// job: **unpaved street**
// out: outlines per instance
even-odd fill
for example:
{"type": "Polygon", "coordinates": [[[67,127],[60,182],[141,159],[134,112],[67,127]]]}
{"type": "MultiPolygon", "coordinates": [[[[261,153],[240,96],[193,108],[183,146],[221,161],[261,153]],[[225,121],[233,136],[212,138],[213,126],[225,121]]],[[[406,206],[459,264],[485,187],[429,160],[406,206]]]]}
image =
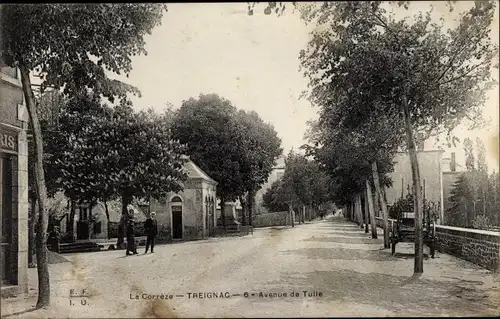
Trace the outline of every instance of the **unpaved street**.
{"type": "MultiPolygon", "coordinates": [[[[424,274],[419,278],[411,278],[413,269],[412,244],[399,244],[396,257],[391,256],[389,250],[382,250],[382,239],[373,240],[362,230],[341,218],[331,218],[290,228],[283,227],[254,230],[254,236],[217,238],[201,241],[158,246],[153,254],[144,255],[142,246],[138,256],[123,257],[125,251],[118,251],[65,255],[71,262],[51,265],[52,309],[18,314],[23,317],[264,317],[318,316],[446,316],[499,315],[500,298],[498,277],[469,263],[444,254],[437,254],[437,258],[424,260],[424,274]],[[68,298],[72,288],[75,294],[85,288],[91,296],[84,298],[68,298]],[[157,295],[158,300],[142,298],[148,295],[157,295]],[[296,291],[298,296],[289,296],[296,291]]],[[[35,295],[26,300],[2,300],[2,316],[26,310],[36,302],[35,295]]],[[[30,269],[30,287],[36,289],[36,269],[30,269]]]]}

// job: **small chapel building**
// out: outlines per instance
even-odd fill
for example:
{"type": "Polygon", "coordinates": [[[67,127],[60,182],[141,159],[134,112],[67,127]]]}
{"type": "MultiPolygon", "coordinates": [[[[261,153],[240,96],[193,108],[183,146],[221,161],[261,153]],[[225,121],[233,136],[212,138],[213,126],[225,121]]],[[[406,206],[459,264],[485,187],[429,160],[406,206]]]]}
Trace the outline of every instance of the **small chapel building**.
{"type": "Polygon", "coordinates": [[[160,200],[150,199],[149,206],[149,211],[156,211],[156,218],[158,222],[158,242],[165,242],[183,240],[194,240],[203,239],[214,235],[216,224],[216,189],[217,183],[192,161],[188,160],[184,165],[184,169],[188,176],[187,180],[183,183],[185,189],[178,193],[169,193],[166,198],[160,200]]]}

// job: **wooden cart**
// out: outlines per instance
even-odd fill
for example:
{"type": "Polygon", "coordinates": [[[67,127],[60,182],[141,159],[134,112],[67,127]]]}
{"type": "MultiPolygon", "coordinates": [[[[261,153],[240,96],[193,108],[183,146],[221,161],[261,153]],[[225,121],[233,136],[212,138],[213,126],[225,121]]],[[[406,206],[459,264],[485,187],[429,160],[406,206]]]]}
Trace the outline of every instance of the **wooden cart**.
{"type": "MultiPolygon", "coordinates": [[[[403,211],[398,213],[398,216],[395,222],[393,223],[392,228],[390,235],[391,247],[391,252],[394,256],[397,243],[404,242],[415,242],[415,216],[414,212],[403,211]]],[[[424,214],[423,233],[423,243],[430,248],[431,259],[435,257],[435,225],[429,216],[424,214]]]]}

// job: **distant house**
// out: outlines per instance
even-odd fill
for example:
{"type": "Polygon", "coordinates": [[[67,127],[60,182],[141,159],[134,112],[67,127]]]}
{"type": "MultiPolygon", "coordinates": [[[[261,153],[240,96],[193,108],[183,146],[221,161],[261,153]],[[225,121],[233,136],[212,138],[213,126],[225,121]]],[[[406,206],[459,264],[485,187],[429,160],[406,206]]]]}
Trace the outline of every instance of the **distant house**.
{"type": "Polygon", "coordinates": [[[277,161],[277,162],[270,174],[267,181],[256,194],[255,198],[256,204],[255,206],[257,213],[268,211],[263,207],[263,196],[273,183],[277,181],[283,177],[285,170],[285,157],[281,156],[277,161]]]}
{"type": "Polygon", "coordinates": [[[155,211],[159,229],[159,241],[203,239],[213,235],[216,227],[216,187],[217,183],[194,163],[190,160],[183,166],[189,178],[184,182],[184,191],[177,193],[170,193],[165,199],[151,199],[149,203],[149,211],[155,211]]]}
{"type": "MultiPolygon", "coordinates": [[[[440,149],[436,150],[425,150],[424,147],[426,141],[417,139],[417,155],[420,172],[421,186],[426,200],[433,202],[439,207],[440,219],[442,222],[444,210],[443,205],[444,201],[443,188],[443,160],[442,156],[444,151],[440,149]]],[[[408,152],[397,152],[394,161],[394,171],[388,175],[392,180],[392,187],[386,189],[386,199],[388,205],[392,205],[399,199],[406,196],[408,192],[413,190],[412,172],[410,158],[408,152]]]]}
{"type": "MultiPolygon", "coordinates": [[[[440,218],[439,222],[443,224],[444,218],[444,213],[450,207],[449,199],[454,185],[459,176],[463,173],[463,167],[456,163],[455,153],[451,153],[451,158],[443,158],[444,150],[424,150],[423,143],[417,144],[417,154],[420,171],[421,184],[426,200],[431,201],[439,205],[440,218]]],[[[394,171],[389,175],[393,183],[392,188],[386,188],[387,204],[392,205],[400,198],[407,195],[409,186],[410,192],[413,188],[411,166],[409,154],[405,152],[398,152],[395,157],[394,171]]]]}

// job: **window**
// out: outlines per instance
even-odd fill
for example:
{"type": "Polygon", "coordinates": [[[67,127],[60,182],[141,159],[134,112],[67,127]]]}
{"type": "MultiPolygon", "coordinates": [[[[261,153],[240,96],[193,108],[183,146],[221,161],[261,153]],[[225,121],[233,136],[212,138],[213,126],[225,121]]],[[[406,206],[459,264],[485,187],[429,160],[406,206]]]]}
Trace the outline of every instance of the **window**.
{"type": "Polygon", "coordinates": [[[171,202],[176,203],[181,203],[182,201],[182,199],[178,196],[176,196],[172,198],[171,201],[171,202]]]}

